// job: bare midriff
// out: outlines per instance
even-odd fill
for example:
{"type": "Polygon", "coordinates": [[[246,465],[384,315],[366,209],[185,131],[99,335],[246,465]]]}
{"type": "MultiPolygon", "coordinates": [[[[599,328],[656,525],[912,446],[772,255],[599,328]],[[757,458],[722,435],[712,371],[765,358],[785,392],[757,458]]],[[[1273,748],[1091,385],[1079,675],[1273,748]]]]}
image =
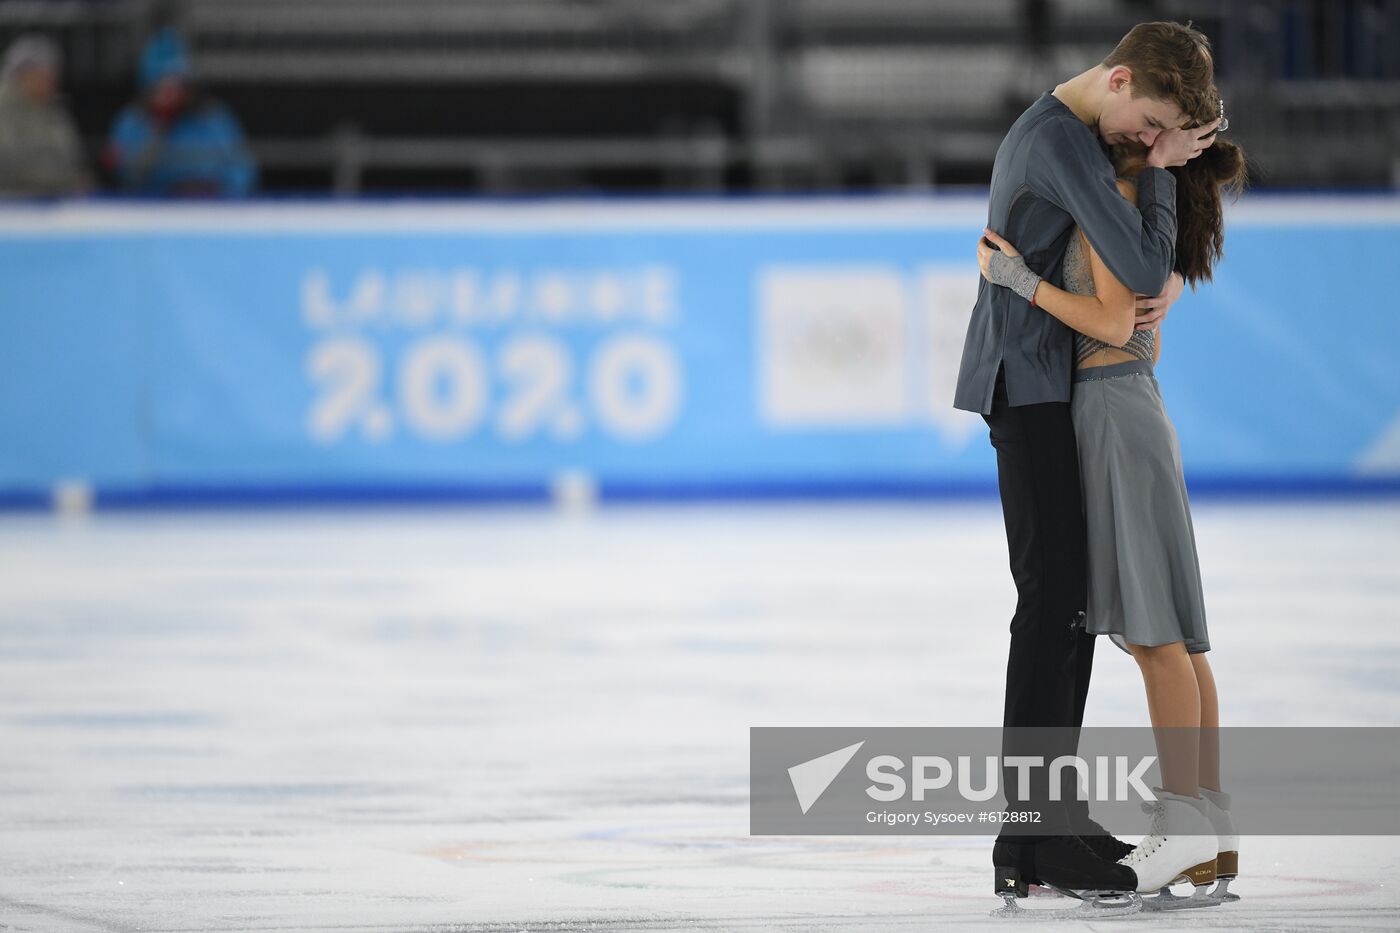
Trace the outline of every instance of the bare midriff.
{"type": "Polygon", "coordinates": [[[1104,347],[1097,350],[1077,365],[1077,369],[1095,368],[1116,363],[1134,361],[1140,359],[1136,355],[1115,347],[1104,347]]]}

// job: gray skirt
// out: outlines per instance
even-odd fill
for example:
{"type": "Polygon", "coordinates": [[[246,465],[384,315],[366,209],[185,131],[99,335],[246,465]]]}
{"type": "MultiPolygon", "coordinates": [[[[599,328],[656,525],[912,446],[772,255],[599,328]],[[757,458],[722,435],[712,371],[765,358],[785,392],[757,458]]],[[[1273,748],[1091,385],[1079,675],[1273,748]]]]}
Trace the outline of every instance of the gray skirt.
{"type": "Polygon", "coordinates": [[[1210,650],[1197,552],[1176,432],[1167,414],[1150,361],[1132,361],[1075,371],[1071,408],[1077,439],[1087,532],[1088,572],[1087,632],[1109,635],[1126,652],[1126,643],[1148,646],[1182,642],[1191,654],[1210,650]]]}

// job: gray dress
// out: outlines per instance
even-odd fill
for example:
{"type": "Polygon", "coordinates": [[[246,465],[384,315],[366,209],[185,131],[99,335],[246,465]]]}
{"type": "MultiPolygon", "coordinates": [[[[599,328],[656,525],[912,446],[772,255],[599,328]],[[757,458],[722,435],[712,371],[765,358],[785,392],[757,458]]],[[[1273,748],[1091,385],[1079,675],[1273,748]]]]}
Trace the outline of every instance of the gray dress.
{"type": "MultiPolygon", "coordinates": [[[[1191,654],[1210,650],[1197,552],[1176,432],[1166,412],[1153,369],[1154,331],[1141,331],[1122,348],[1140,358],[1131,361],[1075,370],[1071,408],[1078,448],[1088,544],[1087,632],[1109,635],[1125,651],[1127,643],[1150,646],[1182,642],[1191,654]]],[[[1076,231],[1066,252],[1064,280],[1067,291],[1091,296],[1095,293],[1087,253],[1076,231]]],[[[1076,333],[1076,360],[1082,360],[1107,345],[1076,333]]]]}

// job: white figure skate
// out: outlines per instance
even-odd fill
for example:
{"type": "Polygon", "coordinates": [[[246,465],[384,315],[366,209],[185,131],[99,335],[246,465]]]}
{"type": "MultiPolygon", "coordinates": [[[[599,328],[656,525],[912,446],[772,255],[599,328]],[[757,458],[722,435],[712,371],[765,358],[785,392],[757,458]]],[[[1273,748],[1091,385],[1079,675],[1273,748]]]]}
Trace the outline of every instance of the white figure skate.
{"type": "Polygon", "coordinates": [[[1240,896],[1228,890],[1230,882],[1238,876],[1238,837],[1235,833],[1229,813],[1231,799],[1229,794],[1200,787],[1200,792],[1204,805],[1203,809],[1217,835],[1217,883],[1208,896],[1223,903],[1238,901],[1240,896]]]}
{"type": "Polygon", "coordinates": [[[1209,887],[1217,875],[1217,835],[1209,819],[1203,811],[1204,800],[1165,792],[1154,788],[1155,802],[1143,803],[1143,810],[1152,816],[1149,834],[1119,863],[1133,869],[1138,877],[1138,894],[1157,894],[1143,899],[1143,910],[1171,910],[1217,906],[1223,901],[1210,896],[1209,887]],[[1196,889],[1190,897],[1174,895],[1169,886],[1179,881],[1190,881],[1196,889]]]}

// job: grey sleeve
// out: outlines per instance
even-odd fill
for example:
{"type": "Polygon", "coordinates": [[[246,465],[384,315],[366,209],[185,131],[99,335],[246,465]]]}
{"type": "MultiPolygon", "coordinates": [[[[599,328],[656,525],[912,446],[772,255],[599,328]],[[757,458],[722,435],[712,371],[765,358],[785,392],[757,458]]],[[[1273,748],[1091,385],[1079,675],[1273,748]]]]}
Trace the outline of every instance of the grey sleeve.
{"type": "Polygon", "coordinates": [[[1137,179],[1137,208],[1119,194],[1111,168],[1100,152],[1087,150],[1083,142],[1074,140],[1060,123],[1048,126],[1029,162],[1028,183],[1034,192],[1068,212],[1086,235],[1091,245],[1120,282],[1138,294],[1159,295],[1174,266],[1177,226],[1175,196],[1176,177],[1164,169],[1145,167],[1137,179]]]}

